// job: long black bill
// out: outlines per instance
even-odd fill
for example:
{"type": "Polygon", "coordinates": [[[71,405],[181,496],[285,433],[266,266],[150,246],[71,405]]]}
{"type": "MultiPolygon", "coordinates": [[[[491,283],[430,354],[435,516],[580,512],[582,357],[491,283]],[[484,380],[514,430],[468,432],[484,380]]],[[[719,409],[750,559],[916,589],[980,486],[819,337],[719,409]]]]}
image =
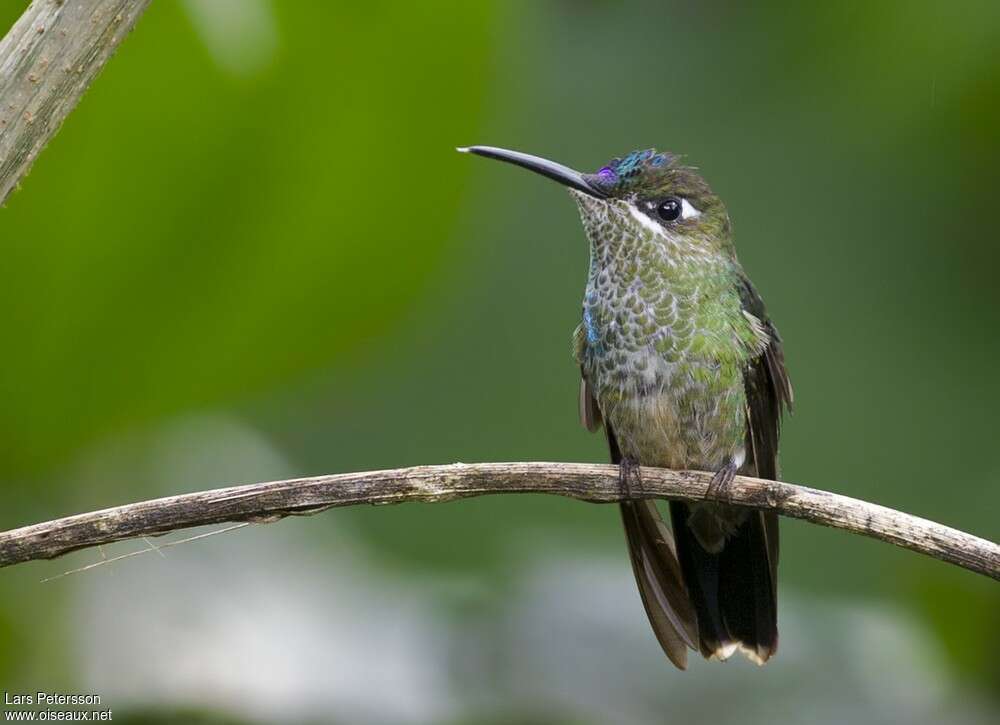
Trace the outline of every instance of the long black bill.
{"type": "Polygon", "coordinates": [[[597,198],[606,198],[607,195],[590,184],[582,174],[568,167],[552,161],[525,153],[489,146],[457,147],[458,152],[470,153],[507,162],[527,169],[549,178],[567,187],[572,188],[597,198]]]}

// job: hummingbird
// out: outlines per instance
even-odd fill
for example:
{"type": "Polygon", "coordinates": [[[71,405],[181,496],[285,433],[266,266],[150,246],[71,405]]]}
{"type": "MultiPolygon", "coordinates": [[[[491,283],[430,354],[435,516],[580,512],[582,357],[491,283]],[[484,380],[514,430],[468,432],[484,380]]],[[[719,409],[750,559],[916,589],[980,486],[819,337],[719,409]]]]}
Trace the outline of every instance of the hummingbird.
{"type": "Polygon", "coordinates": [[[582,173],[544,158],[496,147],[472,146],[457,150],[517,165],[565,185],[578,208],[589,245],[590,259],[580,323],[573,336],[575,358],[581,373],[579,412],[581,422],[591,433],[603,426],[612,462],[617,463],[625,491],[638,479],[640,466],[706,470],[714,473],[705,502],[669,501],[669,529],[654,500],[627,500],[619,503],[630,559],[641,599],[655,635],[670,662],[685,670],[689,647],[709,659],[725,660],[738,650],[760,665],[775,653],[778,643],[776,595],[779,542],[777,514],[732,505],[726,495],[736,473],[776,480],[781,416],[792,407],[793,393],[785,365],[781,339],[759,295],[736,258],[731,221],[724,205],[697,171],[676,155],[647,148],[613,159],[595,173],[582,173]]]}

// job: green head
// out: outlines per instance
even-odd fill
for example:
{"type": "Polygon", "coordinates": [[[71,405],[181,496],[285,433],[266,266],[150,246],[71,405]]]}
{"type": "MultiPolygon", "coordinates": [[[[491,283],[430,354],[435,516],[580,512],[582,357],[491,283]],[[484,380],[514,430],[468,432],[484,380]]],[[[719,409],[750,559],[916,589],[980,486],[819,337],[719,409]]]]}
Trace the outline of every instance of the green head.
{"type": "Polygon", "coordinates": [[[473,146],[459,150],[518,165],[550,178],[570,188],[579,208],[589,237],[594,245],[617,241],[648,240],[651,236],[673,242],[688,250],[732,255],[730,222],[725,207],[696,170],[681,163],[679,157],[651,149],[633,152],[623,158],[615,158],[595,173],[582,173],[548,160],[514,151],[484,146],[473,146]]]}

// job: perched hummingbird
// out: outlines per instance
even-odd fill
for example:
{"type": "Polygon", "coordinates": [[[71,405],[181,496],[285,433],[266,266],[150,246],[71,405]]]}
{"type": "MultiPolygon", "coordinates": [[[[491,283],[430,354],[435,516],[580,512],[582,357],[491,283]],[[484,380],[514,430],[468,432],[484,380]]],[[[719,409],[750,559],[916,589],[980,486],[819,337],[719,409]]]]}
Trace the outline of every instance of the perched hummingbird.
{"type": "Polygon", "coordinates": [[[648,149],[614,159],[594,174],[583,174],[549,160],[501,148],[474,146],[460,150],[518,165],[565,185],[576,202],[590,246],[590,262],[580,325],[574,333],[575,356],[581,371],[580,418],[591,432],[603,424],[613,462],[618,463],[625,486],[641,466],[715,471],[708,502],[669,502],[672,534],[652,500],[620,503],[632,566],[650,623],[667,657],[681,669],[686,667],[688,646],[708,658],[726,659],[737,649],[762,665],[777,649],[776,580],[779,547],[777,515],[725,504],[727,487],[737,473],[776,479],[780,419],[784,408],[790,410],[793,396],[783,359],[781,341],[762,300],[737,261],[727,209],[694,168],[684,165],[677,156],[648,149]]]}

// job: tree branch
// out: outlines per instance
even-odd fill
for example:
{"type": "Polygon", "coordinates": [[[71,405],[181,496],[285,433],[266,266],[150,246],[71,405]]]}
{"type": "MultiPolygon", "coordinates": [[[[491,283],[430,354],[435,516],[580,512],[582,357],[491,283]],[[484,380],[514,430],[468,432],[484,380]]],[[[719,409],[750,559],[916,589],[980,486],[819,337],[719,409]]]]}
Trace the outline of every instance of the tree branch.
{"type": "Polygon", "coordinates": [[[0,204],[4,203],[40,152],[57,131],[106,62],[149,4],[151,0],[34,0],[0,43],[0,204]]]}
{"type": "MultiPolygon", "coordinates": [[[[246,521],[265,523],[291,515],[305,515],[340,506],[418,502],[436,503],[489,494],[536,493],[555,494],[603,504],[623,500],[617,466],[573,463],[483,463],[420,467],[330,475],[225,488],[156,499],[55,520],[0,533],[0,567],[41,559],[50,559],[81,548],[209,524],[246,521]]],[[[737,476],[729,490],[731,502],[861,534],[918,552],[1000,580],[1000,545],[902,512],[867,502],[794,484],[737,476]]],[[[631,490],[632,498],[665,498],[688,501],[704,501],[712,475],[707,472],[641,468],[641,490],[631,490]]]]}

